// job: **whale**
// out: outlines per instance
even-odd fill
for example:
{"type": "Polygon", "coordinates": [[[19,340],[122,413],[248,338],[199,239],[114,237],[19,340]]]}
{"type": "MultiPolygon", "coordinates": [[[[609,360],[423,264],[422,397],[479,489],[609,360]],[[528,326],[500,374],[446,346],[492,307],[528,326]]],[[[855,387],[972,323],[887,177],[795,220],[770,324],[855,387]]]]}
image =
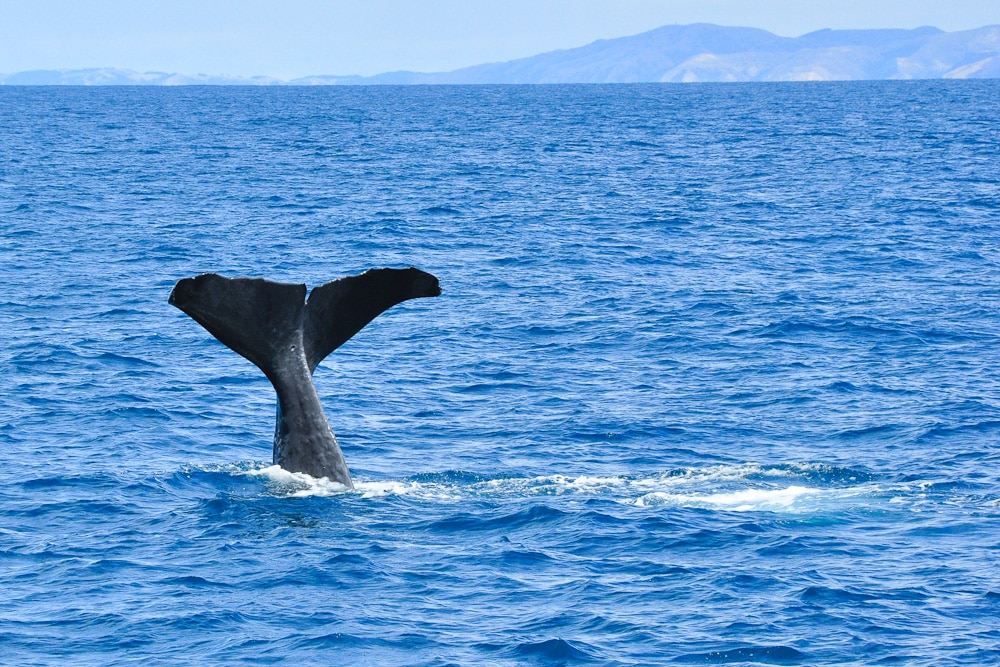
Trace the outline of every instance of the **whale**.
{"type": "Polygon", "coordinates": [[[288,472],[299,472],[354,488],[350,472],[325,413],[313,381],[313,374],[319,363],[388,308],[410,299],[441,295],[437,277],[412,267],[404,269],[381,268],[342,278],[314,287],[306,299],[307,285],[275,282],[261,278],[230,278],[211,272],[177,281],[167,301],[191,317],[225,345],[257,366],[272,384],[278,397],[272,462],[288,472]]]}

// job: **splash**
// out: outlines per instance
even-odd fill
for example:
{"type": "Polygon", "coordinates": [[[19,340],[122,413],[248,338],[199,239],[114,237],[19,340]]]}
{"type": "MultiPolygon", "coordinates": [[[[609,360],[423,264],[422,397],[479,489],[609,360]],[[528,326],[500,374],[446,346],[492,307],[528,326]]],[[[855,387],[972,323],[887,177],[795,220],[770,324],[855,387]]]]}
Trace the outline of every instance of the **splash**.
{"type": "Polygon", "coordinates": [[[599,498],[639,507],[691,507],[737,512],[761,511],[794,513],[814,510],[823,505],[850,497],[879,495],[887,490],[856,473],[817,464],[801,464],[778,466],[745,463],[668,471],[649,475],[575,476],[560,474],[540,476],[486,478],[459,472],[447,472],[400,480],[355,480],[354,490],[325,478],[317,479],[303,473],[288,472],[275,465],[263,467],[237,466],[230,473],[263,478],[272,494],[293,498],[342,496],[369,499],[404,497],[427,502],[464,502],[475,498],[498,501],[552,496],[584,499],[599,498]]]}
{"type": "Polygon", "coordinates": [[[348,487],[338,482],[334,482],[325,477],[321,478],[316,478],[304,473],[287,471],[276,465],[272,465],[265,468],[246,470],[243,474],[266,478],[275,494],[293,497],[304,497],[317,495],[326,496],[341,495],[351,491],[348,487]]]}

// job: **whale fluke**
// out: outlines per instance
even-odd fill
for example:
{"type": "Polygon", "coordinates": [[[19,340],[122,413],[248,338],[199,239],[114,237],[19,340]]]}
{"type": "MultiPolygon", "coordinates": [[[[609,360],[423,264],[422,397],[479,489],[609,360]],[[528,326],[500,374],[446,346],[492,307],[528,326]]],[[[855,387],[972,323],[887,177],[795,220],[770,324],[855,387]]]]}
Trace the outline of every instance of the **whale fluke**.
{"type": "Polygon", "coordinates": [[[438,280],[430,274],[414,268],[402,269],[385,268],[339,279],[314,288],[306,301],[306,285],[274,282],[259,278],[229,278],[210,273],[177,281],[168,301],[204,326],[213,336],[261,369],[275,387],[278,401],[273,457],[274,463],[289,471],[305,473],[353,486],[343,455],[327,421],[312,380],[312,373],[321,361],[385,310],[408,299],[436,296],[441,293],[438,280]]]}

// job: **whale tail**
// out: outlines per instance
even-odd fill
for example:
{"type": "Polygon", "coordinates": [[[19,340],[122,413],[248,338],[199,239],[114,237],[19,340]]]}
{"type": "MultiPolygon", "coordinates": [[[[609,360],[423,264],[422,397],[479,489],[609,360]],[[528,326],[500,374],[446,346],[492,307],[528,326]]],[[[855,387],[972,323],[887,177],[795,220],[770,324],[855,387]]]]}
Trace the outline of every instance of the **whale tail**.
{"type": "Polygon", "coordinates": [[[342,278],[314,288],[306,301],[306,285],[274,282],[258,278],[229,278],[210,273],[177,281],[168,301],[197,321],[220,341],[256,365],[273,381],[279,361],[297,348],[304,354],[310,373],[327,356],[388,308],[409,299],[436,296],[441,293],[438,281],[433,275],[414,268],[402,269],[372,269],[360,275],[342,278]]]}
{"type": "Polygon", "coordinates": [[[312,373],[321,361],[386,309],[407,299],[440,295],[441,290],[434,276],[414,268],[404,269],[375,269],[360,275],[340,279],[315,288],[306,301],[306,285],[278,283],[256,278],[228,278],[212,273],[177,281],[168,301],[200,323],[220,341],[259,367],[275,387],[278,399],[274,444],[274,463],[292,472],[304,472],[318,478],[325,477],[351,488],[352,482],[348,468],[327,420],[312,380],[312,373]]]}

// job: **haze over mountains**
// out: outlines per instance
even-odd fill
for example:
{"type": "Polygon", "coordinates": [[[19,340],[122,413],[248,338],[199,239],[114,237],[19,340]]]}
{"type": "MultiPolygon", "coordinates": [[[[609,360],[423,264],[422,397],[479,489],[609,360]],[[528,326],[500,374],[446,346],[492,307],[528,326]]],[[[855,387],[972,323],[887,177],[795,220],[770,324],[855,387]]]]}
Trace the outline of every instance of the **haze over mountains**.
{"type": "Polygon", "coordinates": [[[173,74],[154,72],[141,73],[113,68],[59,71],[47,70],[0,75],[0,85],[181,85],[192,84],[229,85],[454,84],[488,84],[777,81],[968,78],[1000,78],[1000,25],[947,33],[931,26],[909,30],[822,30],[795,38],[781,37],[760,29],[696,24],[666,26],[634,36],[597,41],[588,45],[505,62],[484,64],[441,73],[393,72],[369,77],[320,75],[286,81],[265,77],[235,77],[173,74]]]}

